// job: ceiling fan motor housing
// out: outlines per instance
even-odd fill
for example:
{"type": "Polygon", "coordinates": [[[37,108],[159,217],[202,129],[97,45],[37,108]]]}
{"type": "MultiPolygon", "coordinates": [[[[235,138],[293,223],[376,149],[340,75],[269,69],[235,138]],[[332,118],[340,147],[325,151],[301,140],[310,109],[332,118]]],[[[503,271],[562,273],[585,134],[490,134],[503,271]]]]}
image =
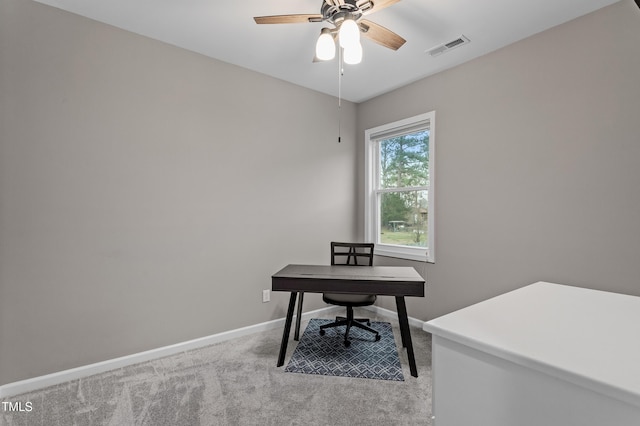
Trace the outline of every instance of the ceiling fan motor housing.
{"type": "Polygon", "coordinates": [[[371,2],[367,2],[363,5],[359,6],[356,4],[358,0],[344,0],[342,4],[337,4],[331,5],[325,1],[323,4],[321,10],[321,14],[323,15],[323,19],[337,26],[339,26],[347,17],[356,21],[362,17],[364,11],[368,10],[373,6],[371,2]]]}

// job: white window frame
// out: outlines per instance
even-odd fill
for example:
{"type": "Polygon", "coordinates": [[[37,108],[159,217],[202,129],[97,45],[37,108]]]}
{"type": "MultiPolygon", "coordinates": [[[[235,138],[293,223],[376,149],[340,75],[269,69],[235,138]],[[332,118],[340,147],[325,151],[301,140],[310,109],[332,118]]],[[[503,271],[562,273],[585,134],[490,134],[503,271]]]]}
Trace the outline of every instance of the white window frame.
{"type": "Polygon", "coordinates": [[[435,111],[422,114],[365,130],[365,205],[364,232],[366,241],[375,243],[375,254],[379,255],[433,263],[435,262],[435,160],[435,111]],[[380,166],[378,141],[417,131],[429,127],[429,185],[417,188],[428,191],[427,199],[428,205],[427,230],[427,247],[416,247],[379,243],[380,215],[378,199],[382,193],[396,191],[398,188],[379,189],[379,180],[380,166]]]}

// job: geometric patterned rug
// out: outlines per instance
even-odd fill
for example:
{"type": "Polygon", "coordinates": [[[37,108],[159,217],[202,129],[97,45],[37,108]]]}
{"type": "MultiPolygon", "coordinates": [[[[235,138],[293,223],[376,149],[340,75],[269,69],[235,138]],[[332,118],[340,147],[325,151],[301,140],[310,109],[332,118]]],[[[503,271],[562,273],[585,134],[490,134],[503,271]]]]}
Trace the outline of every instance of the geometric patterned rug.
{"type": "Polygon", "coordinates": [[[304,332],[284,372],[291,372],[322,375],[354,377],[398,381],[404,381],[401,367],[391,325],[386,322],[372,322],[371,327],[380,333],[380,341],[375,341],[372,334],[364,330],[352,327],[349,336],[351,343],[348,348],[344,346],[344,327],[340,327],[327,329],[325,336],[320,336],[319,329],[321,325],[332,322],[332,320],[318,319],[311,319],[304,332]]]}

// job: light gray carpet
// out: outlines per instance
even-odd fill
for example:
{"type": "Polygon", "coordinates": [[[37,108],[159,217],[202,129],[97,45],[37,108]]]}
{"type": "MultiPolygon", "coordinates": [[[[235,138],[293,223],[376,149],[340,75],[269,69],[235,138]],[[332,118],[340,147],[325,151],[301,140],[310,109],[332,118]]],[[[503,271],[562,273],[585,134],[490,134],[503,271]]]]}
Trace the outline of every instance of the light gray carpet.
{"type": "MultiPolygon", "coordinates": [[[[32,402],[33,410],[27,413],[0,412],[0,424],[10,426],[36,426],[99,425],[118,426],[147,425],[151,426],[216,425],[431,425],[431,340],[428,334],[417,328],[411,328],[419,378],[410,375],[406,353],[402,348],[397,320],[377,316],[372,312],[359,309],[356,315],[391,322],[405,378],[403,382],[354,378],[284,373],[284,367],[275,367],[282,333],[281,329],[251,335],[195,350],[73,381],[8,399],[12,401],[32,402]]],[[[286,365],[297,343],[291,337],[285,361],[286,365]]]]}

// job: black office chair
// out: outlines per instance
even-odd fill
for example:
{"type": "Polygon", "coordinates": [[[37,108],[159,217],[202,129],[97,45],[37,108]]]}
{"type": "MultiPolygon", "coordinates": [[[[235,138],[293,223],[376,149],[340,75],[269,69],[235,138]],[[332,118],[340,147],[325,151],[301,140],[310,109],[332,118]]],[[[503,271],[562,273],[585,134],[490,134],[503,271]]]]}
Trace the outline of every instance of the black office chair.
{"type": "MultiPolygon", "coordinates": [[[[376,295],[362,295],[330,293],[323,293],[323,300],[327,303],[346,307],[347,311],[347,317],[337,316],[335,322],[320,326],[320,335],[324,335],[327,328],[346,326],[344,345],[350,347],[349,333],[352,326],[374,333],[376,342],[380,340],[380,336],[377,331],[363,324],[371,325],[370,319],[360,318],[354,318],[353,308],[360,306],[369,306],[374,304],[376,300],[376,295]]],[[[373,261],[374,243],[349,243],[331,242],[331,265],[372,266],[373,261]],[[364,261],[358,262],[358,258],[364,258],[364,261]]]]}

